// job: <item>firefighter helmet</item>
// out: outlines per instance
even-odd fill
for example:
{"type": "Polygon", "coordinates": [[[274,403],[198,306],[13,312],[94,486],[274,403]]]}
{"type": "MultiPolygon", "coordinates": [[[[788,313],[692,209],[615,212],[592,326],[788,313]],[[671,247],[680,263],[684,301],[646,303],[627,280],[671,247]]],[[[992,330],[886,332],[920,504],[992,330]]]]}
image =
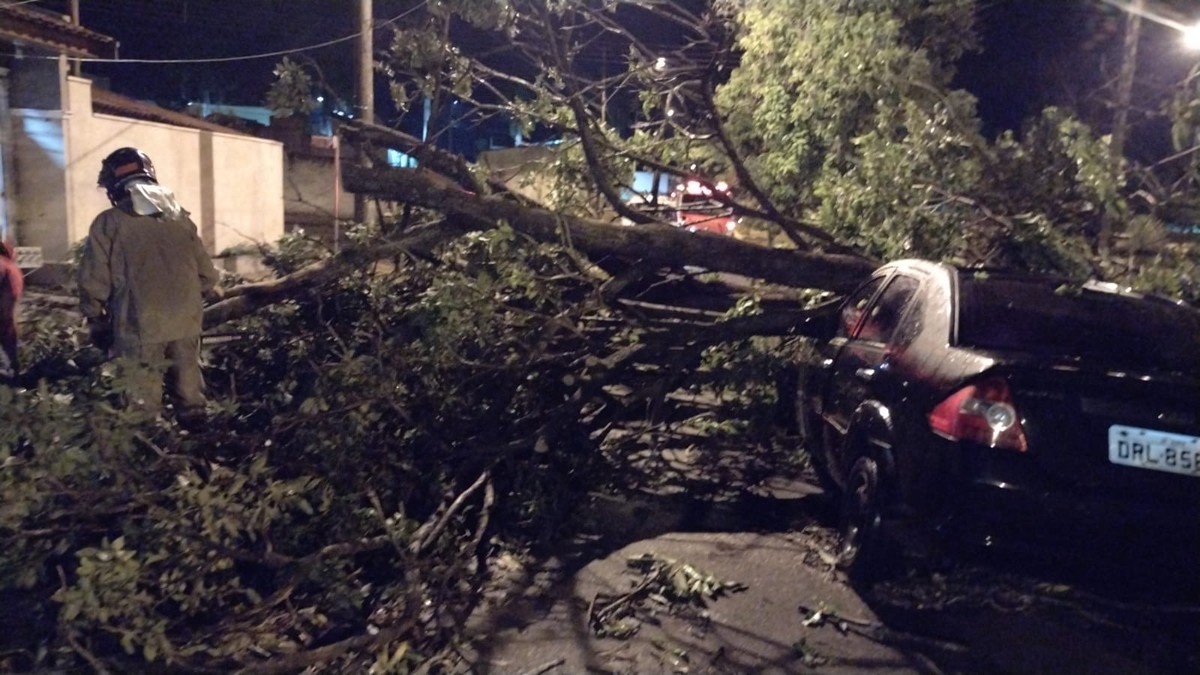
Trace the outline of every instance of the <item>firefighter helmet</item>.
{"type": "Polygon", "coordinates": [[[144,153],[134,147],[123,147],[112,152],[102,161],[102,165],[98,178],[98,185],[104,188],[110,201],[116,203],[127,194],[126,187],[130,181],[139,178],[145,179],[157,184],[156,171],[150,158],[144,153]]]}

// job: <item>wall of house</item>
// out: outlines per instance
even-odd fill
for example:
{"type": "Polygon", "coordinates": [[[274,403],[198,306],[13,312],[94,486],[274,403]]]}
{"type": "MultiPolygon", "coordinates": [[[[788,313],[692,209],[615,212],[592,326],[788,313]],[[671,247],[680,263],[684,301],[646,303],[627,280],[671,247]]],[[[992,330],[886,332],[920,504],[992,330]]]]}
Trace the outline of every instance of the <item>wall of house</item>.
{"type": "Polygon", "coordinates": [[[10,112],[11,143],[7,149],[11,150],[13,173],[10,179],[14,191],[9,205],[13,218],[12,222],[16,243],[22,246],[40,246],[44,251],[51,250],[58,252],[53,260],[66,260],[71,240],[67,226],[66,173],[67,158],[65,144],[63,112],[56,110],[41,110],[25,108],[12,108],[10,112]]]}
{"type": "Polygon", "coordinates": [[[548,206],[555,206],[553,187],[554,182],[550,174],[550,169],[556,158],[556,148],[538,145],[527,145],[518,147],[487,150],[479,153],[478,162],[486,171],[489,176],[504,183],[508,189],[548,206]]]}
{"type": "Polygon", "coordinates": [[[9,101],[10,95],[9,69],[0,67],[0,238],[10,241],[15,241],[15,230],[13,226],[14,212],[10,198],[15,188],[12,164],[12,127],[9,101]]]}
{"type": "Polygon", "coordinates": [[[127,146],[139,147],[153,159],[161,184],[172,189],[183,206],[190,211],[211,254],[245,243],[274,243],[283,233],[283,152],[281,143],[242,135],[192,129],[92,112],[90,80],[69,76],[61,111],[13,110],[17,192],[17,221],[21,245],[42,247],[46,261],[68,260],[71,248],[85,237],[96,214],[109,207],[108,199],[96,183],[101,160],[116,148],[127,146]]]}
{"type": "Polygon", "coordinates": [[[17,59],[6,80],[8,103],[5,136],[3,140],[4,164],[8,173],[3,184],[7,194],[8,235],[19,245],[27,245],[28,240],[45,241],[58,248],[66,248],[67,240],[61,226],[67,219],[64,199],[66,161],[63,113],[61,109],[61,82],[65,74],[65,63],[47,59],[17,59]]]}
{"type": "Polygon", "coordinates": [[[289,225],[316,229],[331,227],[336,216],[338,220],[351,221],[354,217],[354,195],[338,187],[336,168],[332,152],[314,152],[308,153],[290,153],[287,159],[287,176],[284,193],[286,217],[289,225]]]}
{"type": "Polygon", "coordinates": [[[201,132],[205,136],[202,151],[207,178],[203,185],[203,195],[207,217],[201,227],[207,243],[215,253],[250,242],[273,244],[284,234],[284,156],[282,143],[250,137],[201,132]]]}
{"type": "Polygon", "coordinates": [[[62,88],[67,66],[65,60],[41,57],[49,56],[50,52],[34,48],[30,51],[39,58],[19,59],[14,61],[9,84],[10,105],[15,108],[46,110],[59,110],[62,96],[62,88]]]}

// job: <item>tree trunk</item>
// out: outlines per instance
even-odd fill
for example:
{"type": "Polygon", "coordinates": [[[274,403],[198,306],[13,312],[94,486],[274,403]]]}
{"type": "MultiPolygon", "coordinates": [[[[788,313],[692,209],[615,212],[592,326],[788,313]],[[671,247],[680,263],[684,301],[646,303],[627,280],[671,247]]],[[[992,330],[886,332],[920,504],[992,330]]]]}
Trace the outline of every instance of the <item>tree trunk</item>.
{"type": "Polygon", "coordinates": [[[569,216],[516,203],[501,196],[480,196],[433,180],[421,171],[376,169],[368,171],[347,164],[343,169],[343,179],[347,190],[424,207],[479,222],[506,223],[515,230],[541,241],[562,243],[581,251],[597,262],[611,256],[642,266],[682,268],[687,266],[742,275],[788,286],[846,292],[852,289],[878,265],[876,261],[847,255],[825,254],[768,248],[716,234],[697,233],[658,224],[624,226],[569,216]]]}

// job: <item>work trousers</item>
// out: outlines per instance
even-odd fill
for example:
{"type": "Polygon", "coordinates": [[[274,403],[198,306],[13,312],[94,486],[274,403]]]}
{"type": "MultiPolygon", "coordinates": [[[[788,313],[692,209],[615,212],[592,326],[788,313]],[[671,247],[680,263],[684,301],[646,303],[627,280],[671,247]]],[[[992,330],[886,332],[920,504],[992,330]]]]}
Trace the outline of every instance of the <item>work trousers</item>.
{"type": "Polygon", "coordinates": [[[156,407],[161,405],[165,385],[172,402],[182,411],[203,409],[206,403],[204,392],[204,382],[200,367],[199,352],[200,340],[198,336],[168,342],[118,347],[114,356],[126,358],[140,366],[129,374],[128,393],[132,402],[147,407],[156,407]]]}
{"type": "Polygon", "coordinates": [[[17,319],[17,301],[6,289],[0,290],[0,372],[6,372],[11,375],[15,375],[19,372],[17,319]]]}

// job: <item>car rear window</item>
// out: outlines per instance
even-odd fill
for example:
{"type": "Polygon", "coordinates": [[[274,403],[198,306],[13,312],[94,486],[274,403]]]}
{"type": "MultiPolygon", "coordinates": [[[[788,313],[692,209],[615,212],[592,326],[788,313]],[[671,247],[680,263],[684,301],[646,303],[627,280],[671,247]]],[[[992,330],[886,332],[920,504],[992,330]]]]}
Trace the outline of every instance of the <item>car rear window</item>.
{"type": "Polygon", "coordinates": [[[1099,358],[1109,362],[1196,372],[1200,372],[1200,310],[1153,298],[1145,298],[1051,280],[975,276],[968,273],[961,278],[958,345],[999,350],[1018,350],[1050,355],[1099,358]]]}

